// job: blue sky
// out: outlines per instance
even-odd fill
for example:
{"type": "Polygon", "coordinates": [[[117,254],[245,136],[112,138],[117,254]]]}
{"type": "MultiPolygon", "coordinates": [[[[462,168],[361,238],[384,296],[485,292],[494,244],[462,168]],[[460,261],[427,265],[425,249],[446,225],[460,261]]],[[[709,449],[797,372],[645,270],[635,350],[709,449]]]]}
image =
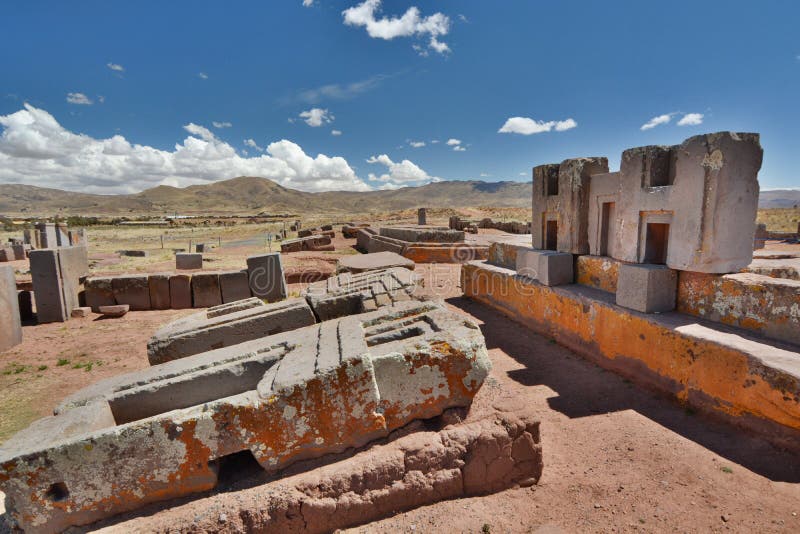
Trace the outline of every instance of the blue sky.
{"type": "Polygon", "coordinates": [[[607,156],[615,169],[622,149],[647,144],[673,144],[700,133],[724,130],[760,132],[765,153],[760,178],[762,188],[799,187],[795,158],[800,152],[800,32],[800,3],[789,1],[642,2],[442,1],[325,0],[267,2],[16,2],[3,4],[0,29],[6,44],[0,50],[0,180],[103,193],[131,192],[162,184],[182,186],[255,173],[304,190],[390,188],[442,179],[529,180],[531,166],[581,156],[607,156]],[[641,129],[653,118],[662,116],[656,127],[641,129]]]}

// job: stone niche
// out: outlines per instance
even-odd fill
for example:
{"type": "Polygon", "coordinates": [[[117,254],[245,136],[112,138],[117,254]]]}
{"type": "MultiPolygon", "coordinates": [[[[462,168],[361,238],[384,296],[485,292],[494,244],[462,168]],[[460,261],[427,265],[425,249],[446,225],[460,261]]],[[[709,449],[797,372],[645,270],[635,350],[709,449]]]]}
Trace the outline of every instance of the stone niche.
{"type": "Polygon", "coordinates": [[[725,273],[736,272],[751,263],[759,189],[757,175],[761,165],[763,153],[758,134],[748,133],[720,132],[692,137],[676,146],[648,146],[629,149],[622,153],[620,172],[595,174],[591,177],[588,207],[588,252],[632,263],[664,264],[673,269],[709,273],[725,273]]]}

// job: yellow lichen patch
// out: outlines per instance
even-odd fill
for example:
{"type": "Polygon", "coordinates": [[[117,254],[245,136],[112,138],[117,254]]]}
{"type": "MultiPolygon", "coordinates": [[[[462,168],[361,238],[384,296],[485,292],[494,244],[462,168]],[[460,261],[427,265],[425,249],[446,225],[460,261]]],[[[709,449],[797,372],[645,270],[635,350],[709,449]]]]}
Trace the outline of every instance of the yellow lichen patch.
{"type": "Polygon", "coordinates": [[[577,283],[609,292],[616,293],[619,268],[619,261],[608,257],[600,256],[595,256],[583,255],[577,257],[576,266],[576,279],[577,283]]]}

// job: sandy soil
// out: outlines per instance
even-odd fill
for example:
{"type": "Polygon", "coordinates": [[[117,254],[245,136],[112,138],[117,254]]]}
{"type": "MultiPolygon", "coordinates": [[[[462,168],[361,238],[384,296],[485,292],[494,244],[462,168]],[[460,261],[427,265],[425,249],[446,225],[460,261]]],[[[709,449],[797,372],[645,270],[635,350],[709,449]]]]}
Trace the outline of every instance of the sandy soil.
{"type": "MultiPolygon", "coordinates": [[[[800,459],[727,424],[685,410],[672,401],[607,372],[545,338],[531,332],[491,309],[459,297],[458,265],[417,266],[425,278],[425,290],[446,298],[448,305],[480,322],[495,369],[476,399],[472,410],[487,411],[498,398],[526,407],[541,419],[545,469],[540,484],[487,496],[437,503],[347,531],[352,532],[693,532],[800,532],[800,459]]],[[[64,324],[25,326],[25,343],[0,355],[0,368],[11,373],[0,375],[0,441],[25,420],[48,414],[63,397],[93,381],[147,366],[145,343],[156,327],[192,310],[130,313],[121,320],[73,320],[64,324]],[[58,359],[68,359],[70,363],[58,366],[58,359]],[[95,362],[87,372],[87,362],[95,362]]],[[[179,517],[180,509],[170,510],[166,504],[148,509],[147,513],[174,514],[178,524],[191,523],[191,517],[179,517]]],[[[118,526],[117,531],[146,530],[146,517],[118,526]]],[[[235,503],[236,491],[219,496],[235,503]]]]}

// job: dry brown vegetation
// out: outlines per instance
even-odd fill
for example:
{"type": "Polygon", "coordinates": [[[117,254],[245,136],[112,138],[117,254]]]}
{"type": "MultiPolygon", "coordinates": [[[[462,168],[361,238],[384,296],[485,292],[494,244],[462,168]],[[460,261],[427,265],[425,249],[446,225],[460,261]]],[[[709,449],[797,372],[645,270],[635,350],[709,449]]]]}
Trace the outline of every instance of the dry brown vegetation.
{"type": "Polygon", "coordinates": [[[758,212],[757,223],[766,223],[768,231],[779,232],[797,232],[798,226],[800,222],[800,208],[795,207],[793,208],[760,209],[758,212]]]}

